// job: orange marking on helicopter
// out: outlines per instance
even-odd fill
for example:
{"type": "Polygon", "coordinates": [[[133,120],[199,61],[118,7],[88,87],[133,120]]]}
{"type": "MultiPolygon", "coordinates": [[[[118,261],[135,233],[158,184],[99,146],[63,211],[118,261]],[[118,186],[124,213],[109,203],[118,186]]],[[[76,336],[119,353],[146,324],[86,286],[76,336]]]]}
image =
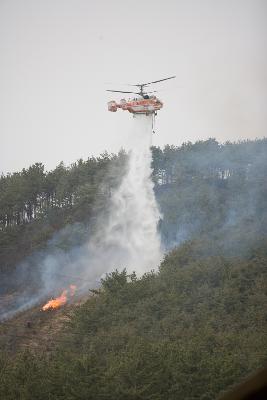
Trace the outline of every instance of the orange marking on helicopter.
{"type": "Polygon", "coordinates": [[[157,111],[158,111],[163,107],[163,103],[154,95],[149,97],[147,93],[144,90],[144,88],[152,84],[175,78],[175,76],[170,77],[166,78],[160,80],[154,81],[148,83],[132,85],[138,87],[140,91],[139,93],[133,92],[114,90],[107,90],[111,92],[124,93],[131,93],[139,95],[143,97],[143,99],[129,99],[129,101],[122,99],[120,103],[116,103],[116,101],[112,101],[108,102],[108,110],[112,112],[116,112],[118,108],[120,108],[125,111],[128,111],[133,114],[144,114],[148,115],[151,114],[155,116],[157,111]]]}

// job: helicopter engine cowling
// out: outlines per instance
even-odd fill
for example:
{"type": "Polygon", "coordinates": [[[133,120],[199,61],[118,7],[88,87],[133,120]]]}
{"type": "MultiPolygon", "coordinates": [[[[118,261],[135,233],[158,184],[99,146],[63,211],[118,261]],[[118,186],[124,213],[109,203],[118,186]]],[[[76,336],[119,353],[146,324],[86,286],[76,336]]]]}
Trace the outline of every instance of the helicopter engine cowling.
{"type": "Polygon", "coordinates": [[[108,104],[108,110],[112,112],[116,112],[117,110],[117,105],[115,101],[109,101],[108,104]]]}

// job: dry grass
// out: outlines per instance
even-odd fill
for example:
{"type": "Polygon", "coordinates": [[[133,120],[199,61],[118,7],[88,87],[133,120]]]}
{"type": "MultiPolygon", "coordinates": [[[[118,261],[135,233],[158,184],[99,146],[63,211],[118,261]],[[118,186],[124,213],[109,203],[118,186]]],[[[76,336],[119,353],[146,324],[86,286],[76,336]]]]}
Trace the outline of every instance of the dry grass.
{"type": "Polygon", "coordinates": [[[72,301],[58,309],[55,310],[41,311],[42,304],[20,313],[8,320],[0,323],[0,345],[1,349],[13,354],[27,348],[33,351],[52,351],[57,344],[64,340],[64,335],[63,331],[64,327],[70,319],[75,309],[78,307],[88,299],[89,295],[85,295],[81,297],[75,297],[72,301]]]}

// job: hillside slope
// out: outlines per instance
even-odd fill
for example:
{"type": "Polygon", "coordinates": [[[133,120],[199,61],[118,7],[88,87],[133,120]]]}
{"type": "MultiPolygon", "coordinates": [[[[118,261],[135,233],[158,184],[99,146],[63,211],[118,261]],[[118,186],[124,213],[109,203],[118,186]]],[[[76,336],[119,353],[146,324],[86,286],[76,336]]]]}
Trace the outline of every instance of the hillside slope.
{"type": "MultiPolygon", "coordinates": [[[[266,287],[267,259],[267,139],[220,145],[213,138],[203,142],[185,144],[180,147],[167,146],[163,149],[153,148],[152,176],[155,184],[155,192],[162,214],[159,230],[167,254],[160,267],[140,278],[125,271],[115,271],[104,279],[100,288],[88,294],[88,300],[84,304],[68,305],[59,310],[43,314],[37,306],[0,325],[0,398],[7,400],[53,399],[57,400],[92,399],[132,399],[177,400],[214,399],[226,389],[266,363],[267,359],[266,287]]],[[[61,164],[54,171],[44,172],[42,165],[36,165],[19,173],[0,177],[0,313],[16,307],[23,296],[31,301],[38,290],[42,288],[42,259],[56,256],[52,279],[64,288],[71,283],[82,284],[75,262],[76,255],[95,229],[97,217],[109,200],[111,192],[119,183],[128,157],[122,152],[117,156],[105,154],[98,159],[80,160],[68,169],[61,164]],[[73,276],[68,276],[67,261],[74,266],[73,276]]]]}
{"type": "Polygon", "coordinates": [[[134,274],[127,278],[126,271],[111,273],[102,283],[102,287],[87,302],[76,309],[70,319],[55,340],[53,351],[48,353],[32,349],[18,353],[14,359],[2,352],[0,397],[6,399],[99,399],[191,399],[214,399],[223,391],[263,365],[267,360],[266,323],[266,272],[267,258],[266,243],[256,248],[245,258],[214,256],[208,256],[209,249],[200,241],[186,244],[171,252],[162,263],[159,273],[149,273],[138,280],[134,274]]]}

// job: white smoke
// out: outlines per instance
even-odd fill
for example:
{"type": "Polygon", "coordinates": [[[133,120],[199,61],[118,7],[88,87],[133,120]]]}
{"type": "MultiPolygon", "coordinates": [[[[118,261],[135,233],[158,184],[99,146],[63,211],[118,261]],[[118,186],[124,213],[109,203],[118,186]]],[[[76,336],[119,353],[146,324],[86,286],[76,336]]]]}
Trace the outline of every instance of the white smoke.
{"type": "MultiPolygon", "coordinates": [[[[150,150],[152,134],[152,117],[143,115],[133,118],[133,127],[130,138],[131,144],[127,168],[119,186],[112,194],[109,205],[102,216],[98,218],[96,233],[90,238],[88,243],[80,246],[75,246],[67,253],[60,249],[43,251],[32,256],[23,263],[17,266],[17,272],[15,278],[21,274],[24,280],[29,280],[29,286],[12,301],[9,307],[0,304],[0,320],[9,318],[18,312],[31,307],[72,283],[76,283],[81,292],[87,289],[97,287],[100,279],[105,273],[126,268],[128,273],[135,271],[139,276],[146,272],[156,269],[160,263],[162,255],[159,235],[157,229],[160,214],[155,199],[151,177],[151,167],[152,155],[150,150]],[[39,286],[34,286],[38,276],[40,277],[39,286]]],[[[77,226],[74,224],[57,233],[51,242],[70,234],[76,236],[77,226]]]]}
{"type": "Polygon", "coordinates": [[[134,271],[140,275],[158,266],[161,258],[161,254],[160,239],[157,230],[157,226],[160,215],[155,199],[151,177],[151,167],[152,155],[150,150],[152,133],[152,116],[139,115],[133,118],[133,129],[131,135],[131,146],[127,171],[119,187],[112,195],[108,216],[95,238],[89,244],[90,253],[93,257],[98,272],[108,272],[116,268],[118,270],[125,268],[129,271],[134,271]]]}

